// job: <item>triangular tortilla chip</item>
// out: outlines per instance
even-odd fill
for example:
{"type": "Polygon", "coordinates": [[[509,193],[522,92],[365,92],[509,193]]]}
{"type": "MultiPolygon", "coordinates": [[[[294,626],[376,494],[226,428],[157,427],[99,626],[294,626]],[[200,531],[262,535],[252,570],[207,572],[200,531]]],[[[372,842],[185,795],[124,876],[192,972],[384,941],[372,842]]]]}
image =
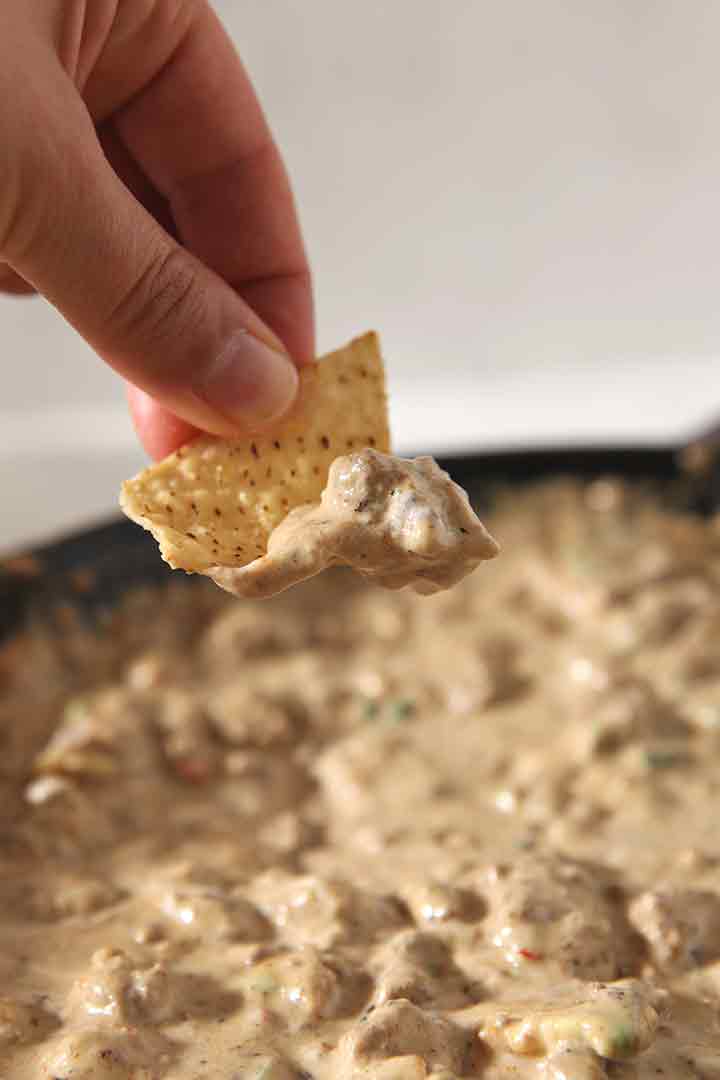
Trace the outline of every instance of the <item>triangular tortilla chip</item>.
{"type": "Polygon", "coordinates": [[[198,573],[214,566],[242,567],[266,552],[269,534],[293,508],[319,499],[326,484],[330,464],[337,456],[369,446],[388,453],[390,446],[384,373],[377,334],[369,333],[300,372],[299,406],[270,434],[229,441],[203,435],[123,484],[120,502],[125,514],[156,536],[163,557],[172,567],[198,573]]]}

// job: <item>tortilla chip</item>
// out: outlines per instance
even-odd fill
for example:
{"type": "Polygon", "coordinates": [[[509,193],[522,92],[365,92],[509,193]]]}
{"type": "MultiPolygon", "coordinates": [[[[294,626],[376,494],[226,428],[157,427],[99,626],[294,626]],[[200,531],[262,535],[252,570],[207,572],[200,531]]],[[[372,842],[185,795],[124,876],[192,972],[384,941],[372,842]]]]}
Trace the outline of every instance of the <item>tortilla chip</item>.
{"type": "Polygon", "coordinates": [[[326,483],[330,464],[338,456],[370,446],[389,453],[390,443],[383,365],[376,333],[369,333],[300,372],[299,403],[291,415],[269,434],[230,441],[203,435],[123,484],[120,506],[130,518],[151,532],[158,541],[163,558],[173,567],[196,573],[214,566],[242,567],[266,552],[269,535],[292,508],[319,500],[326,483]]]}

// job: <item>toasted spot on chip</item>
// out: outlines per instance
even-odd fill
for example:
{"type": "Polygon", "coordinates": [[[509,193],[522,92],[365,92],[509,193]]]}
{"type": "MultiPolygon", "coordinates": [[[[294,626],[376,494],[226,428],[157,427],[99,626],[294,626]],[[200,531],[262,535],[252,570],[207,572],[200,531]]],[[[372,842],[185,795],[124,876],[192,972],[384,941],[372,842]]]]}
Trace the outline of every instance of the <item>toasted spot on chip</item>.
{"type": "Polygon", "coordinates": [[[173,567],[199,573],[213,566],[243,566],[252,560],[252,552],[265,552],[270,533],[294,507],[319,500],[326,483],[330,464],[349,447],[374,447],[388,453],[390,448],[384,373],[377,335],[369,333],[300,372],[299,404],[290,416],[268,437],[259,435],[233,441],[201,436],[123,485],[120,501],[125,514],[156,536],[163,558],[173,567]]]}

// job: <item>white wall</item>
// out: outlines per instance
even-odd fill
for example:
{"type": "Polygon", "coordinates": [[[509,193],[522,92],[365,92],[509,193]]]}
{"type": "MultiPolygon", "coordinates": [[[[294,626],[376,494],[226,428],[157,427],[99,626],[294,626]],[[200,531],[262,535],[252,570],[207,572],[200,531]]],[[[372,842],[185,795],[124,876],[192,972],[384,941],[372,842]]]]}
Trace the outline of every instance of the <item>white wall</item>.
{"type": "MultiPolygon", "coordinates": [[[[316,277],[321,350],[372,324],[383,334],[394,390],[393,421],[403,447],[590,439],[678,437],[695,424],[719,414],[720,268],[720,4],[709,0],[390,0],[354,4],[328,0],[218,0],[217,4],[255,80],[294,178],[316,277]]],[[[35,302],[0,300],[0,345],[5,379],[0,405],[0,457],[4,546],[52,527],[59,528],[112,506],[118,479],[143,460],[130,431],[118,382],[51,310],[35,302]],[[23,495],[19,460],[47,432],[82,463],[72,506],[53,505],[44,451],[22,470],[36,498],[23,495]],[[95,418],[96,432],[88,434],[76,411],[88,409],[95,418]]]]}

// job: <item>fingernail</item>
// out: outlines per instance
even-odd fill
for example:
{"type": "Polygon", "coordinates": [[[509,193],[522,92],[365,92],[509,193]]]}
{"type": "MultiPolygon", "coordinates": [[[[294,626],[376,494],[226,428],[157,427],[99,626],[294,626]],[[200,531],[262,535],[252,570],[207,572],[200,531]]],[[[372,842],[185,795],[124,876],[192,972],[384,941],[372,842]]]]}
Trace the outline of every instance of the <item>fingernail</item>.
{"type": "Polygon", "coordinates": [[[293,402],[298,389],[298,372],[289,356],[271,348],[248,331],[241,330],[234,333],[205,374],[196,391],[205,402],[226,418],[244,427],[266,424],[284,414],[293,402]]]}

